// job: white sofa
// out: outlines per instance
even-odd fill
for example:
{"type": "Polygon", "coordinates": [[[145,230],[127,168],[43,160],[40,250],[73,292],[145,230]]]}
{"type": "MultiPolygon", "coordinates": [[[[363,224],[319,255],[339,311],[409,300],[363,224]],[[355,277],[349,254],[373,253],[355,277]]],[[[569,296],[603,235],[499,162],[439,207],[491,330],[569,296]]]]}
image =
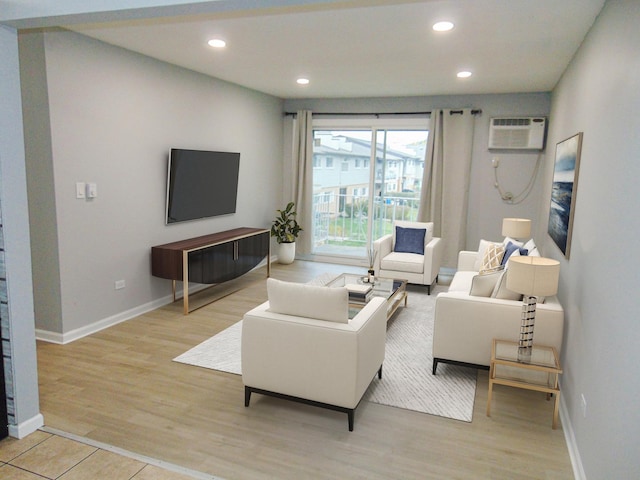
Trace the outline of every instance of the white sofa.
{"type": "MultiPolygon", "coordinates": [[[[518,341],[521,321],[522,301],[518,300],[474,295],[470,295],[473,279],[478,273],[478,252],[468,251],[460,251],[458,261],[458,269],[453,278],[448,292],[440,293],[436,299],[433,338],[433,364],[432,373],[436,374],[438,363],[449,363],[484,368],[488,368],[490,363],[492,338],[513,341],[518,341]]],[[[536,310],[534,334],[534,344],[554,346],[560,354],[563,336],[564,311],[556,296],[544,298],[544,303],[538,303],[536,310]]]]}
{"type": "Polygon", "coordinates": [[[432,222],[425,223],[421,222],[395,221],[392,234],[388,234],[373,242],[373,250],[375,254],[374,267],[375,275],[386,278],[401,279],[413,284],[426,285],[429,295],[431,290],[431,285],[437,282],[438,273],[441,265],[444,245],[441,239],[433,236],[434,226],[432,222]],[[408,229],[425,229],[423,254],[413,253],[405,251],[396,251],[396,235],[397,227],[408,229]]]}
{"type": "Polygon", "coordinates": [[[386,337],[386,301],[382,298],[372,298],[354,318],[348,320],[348,293],[345,287],[328,287],[291,283],[267,279],[269,300],[246,313],[243,320],[241,353],[243,382],[245,386],[245,406],[249,406],[251,392],[297,401],[347,413],[349,430],[353,431],[354,411],[377,372],[381,379],[386,337]]]}

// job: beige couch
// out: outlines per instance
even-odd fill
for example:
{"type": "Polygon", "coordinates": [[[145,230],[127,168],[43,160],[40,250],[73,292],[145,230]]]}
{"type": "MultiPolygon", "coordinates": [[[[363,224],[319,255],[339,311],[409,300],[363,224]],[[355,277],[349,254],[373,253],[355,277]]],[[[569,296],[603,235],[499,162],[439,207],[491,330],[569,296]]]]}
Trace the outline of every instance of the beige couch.
{"type": "MultiPolygon", "coordinates": [[[[522,306],[522,301],[511,295],[498,295],[506,298],[496,298],[496,296],[482,296],[470,294],[474,278],[478,273],[478,252],[468,251],[460,251],[458,261],[458,269],[453,278],[448,292],[440,293],[436,299],[433,338],[433,374],[436,374],[438,362],[466,365],[488,369],[490,363],[492,338],[517,341],[519,336],[522,306]]],[[[536,310],[534,337],[534,344],[553,346],[560,352],[563,338],[564,311],[556,296],[544,298],[544,303],[538,303],[536,310]]],[[[492,291],[491,295],[498,293],[492,291]]]]}
{"type": "Polygon", "coordinates": [[[246,313],[243,320],[241,353],[243,382],[245,386],[245,406],[249,406],[251,392],[297,401],[347,413],[350,432],[353,428],[355,410],[376,373],[381,379],[386,337],[386,301],[382,298],[372,298],[354,318],[348,320],[348,291],[343,287],[336,288],[284,282],[269,278],[267,282],[269,300],[246,313]]]}

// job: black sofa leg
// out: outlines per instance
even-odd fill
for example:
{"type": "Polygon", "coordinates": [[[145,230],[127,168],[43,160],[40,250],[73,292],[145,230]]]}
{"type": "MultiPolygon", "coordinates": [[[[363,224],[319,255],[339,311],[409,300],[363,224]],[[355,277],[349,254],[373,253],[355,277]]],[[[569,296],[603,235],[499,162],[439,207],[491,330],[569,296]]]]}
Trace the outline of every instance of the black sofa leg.
{"type": "Polygon", "coordinates": [[[378,372],[378,378],[381,379],[382,377],[382,366],[381,366],[378,372]]]}
{"type": "Polygon", "coordinates": [[[435,375],[436,375],[437,366],[438,364],[438,360],[434,358],[433,360],[432,367],[432,374],[435,375]]]}
{"type": "Polygon", "coordinates": [[[347,412],[348,418],[348,427],[350,432],[352,432],[354,428],[354,415],[355,409],[352,409],[347,412]]]}
{"type": "Polygon", "coordinates": [[[245,407],[248,407],[250,402],[251,394],[251,390],[249,387],[245,386],[245,407]]]}

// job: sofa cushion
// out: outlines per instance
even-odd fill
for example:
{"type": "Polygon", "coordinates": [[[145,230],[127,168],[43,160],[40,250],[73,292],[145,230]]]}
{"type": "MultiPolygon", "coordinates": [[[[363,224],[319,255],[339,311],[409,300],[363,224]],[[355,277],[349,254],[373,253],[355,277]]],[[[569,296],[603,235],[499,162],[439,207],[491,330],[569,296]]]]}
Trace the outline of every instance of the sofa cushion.
{"type": "Polygon", "coordinates": [[[448,289],[448,292],[461,292],[467,294],[469,293],[470,289],[473,279],[478,273],[473,271],[457,271],[454,276],[448,289]]]}
{"type": "Polygon", "coordinates": [[[421,255],[424,255],[424,241],[426,233],[426,229],[411,228],[407,228],[396,226],[396,240],[394,246],[394,252],[413,253],[421,255]]]}
{"type": "Polygon", "coordinates": [[[522,300],[522,294],[510,290],[506,288],[507,280],[507,276],[509,271],[510,270],[506,269],[502,271],[493,291],[491,297],[499,299],[512,300],[522,300]]]}
{"type": "Polygon", "coordinates": [[[496,284],[502,273],[501,271],[496,271],[486,274],[478,274],[473,277],[469,294],[472,296],[491,297],[496,284]]]}
{"type": "Polygon", "coordinates": [[[386,270],[392,270],[396,271],[421,274],[424,270],[424,262],[425,256],[413,253],[392,252],[381,260],[381,269],[386,270]]]}
{"type": "Polygon", "coordinates": [[[274,313],[318,319],[341,323],[348,323],[348,290],[343,287],[330,287],[288,282],[281,281],[273,278],[267,278],[267,288],[269,304],[269,311],[274,313]]]}
{"type": "Polygon", "coordinates": [[[491,244],[487,246],[487,247],[483,256],[483,260],[479,270],[481,274],[482,273],[488,273],[502,269],[502,259],[504,255],[505,250],[503,245],[497,244],[491,244]]]}

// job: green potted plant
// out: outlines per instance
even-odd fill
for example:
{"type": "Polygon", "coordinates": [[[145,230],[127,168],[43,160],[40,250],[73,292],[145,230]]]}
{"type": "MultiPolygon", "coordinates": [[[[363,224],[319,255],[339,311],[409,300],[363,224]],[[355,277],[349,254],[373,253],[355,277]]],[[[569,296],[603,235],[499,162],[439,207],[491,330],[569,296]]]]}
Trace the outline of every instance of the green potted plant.
{"type": "Polygon", "coordinates": [[[271,227],[270,235],[275,238],[279,245],[278,258],[278,263],[288,264],[292,263],[295,257],[295,241],[302,229],[296,221],[297,212],[294,210],[295,206],[294,202],[289,202],[284,210],[277,210],[278,214],[271,227]]]}

